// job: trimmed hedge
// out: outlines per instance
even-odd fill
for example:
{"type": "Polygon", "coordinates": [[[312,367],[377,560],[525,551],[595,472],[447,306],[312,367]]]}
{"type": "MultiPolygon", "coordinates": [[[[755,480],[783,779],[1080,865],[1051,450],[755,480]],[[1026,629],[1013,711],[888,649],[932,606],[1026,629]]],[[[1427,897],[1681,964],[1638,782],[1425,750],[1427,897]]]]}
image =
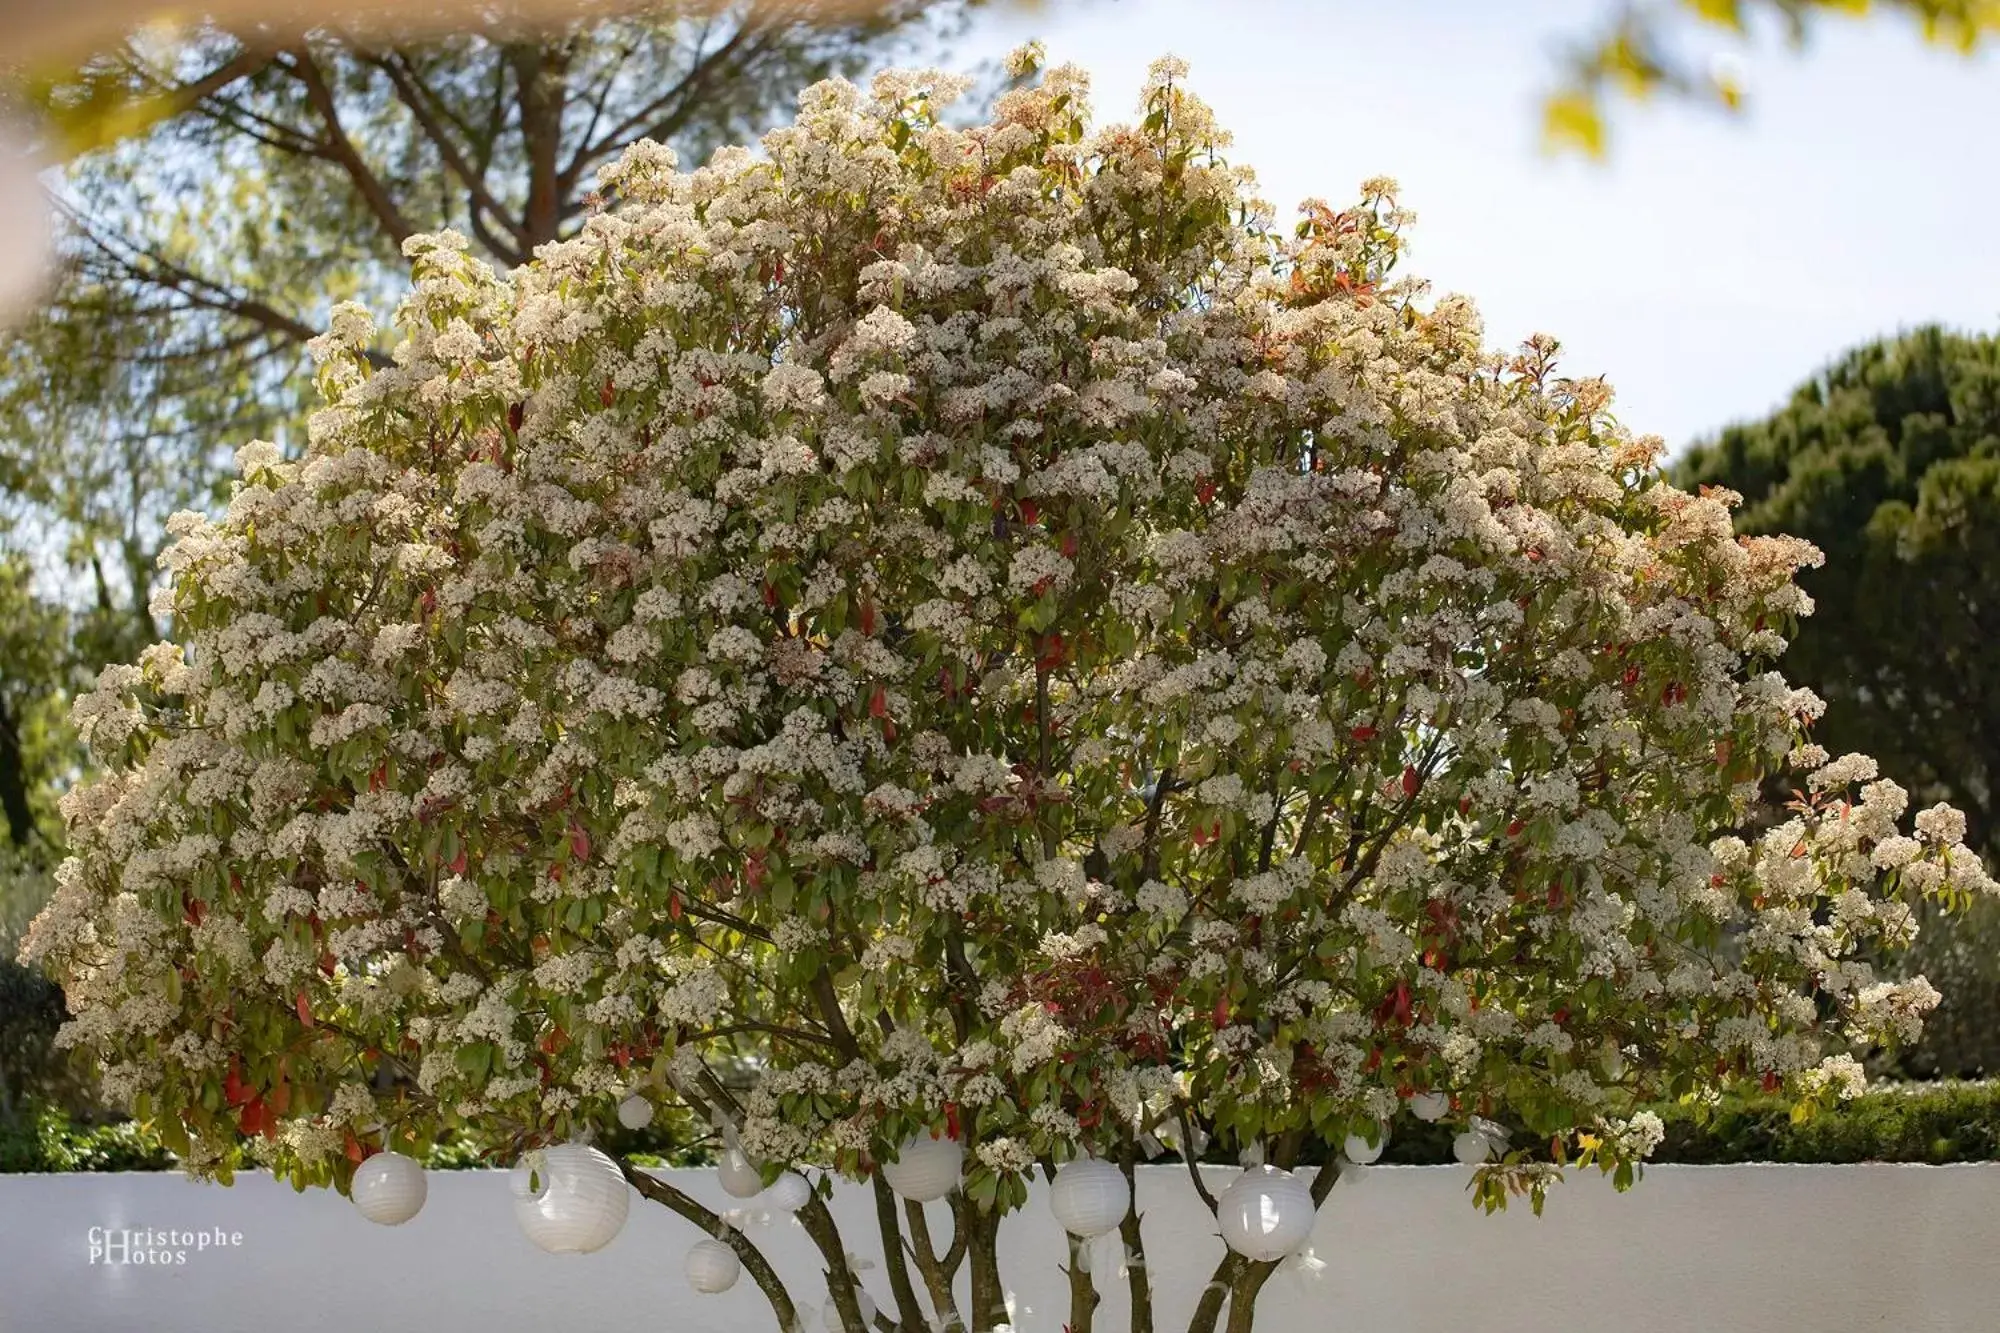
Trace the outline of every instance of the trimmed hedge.
{"type": "MultiPolygon", "coordinates": [[[[1837,1108],[1795,1123],[1788,1101],[1761,1096],[1728,1099],[1703,1119],[1687,1106],[1657,1108],[1668,1129],[1665,1141],[1650,1160],[1652,1164],[1803,1163],[1905,1162],[1935,1164],[2000,1161],[2000,1081],[1885,1084],[1837,1108]]],[[[38,1106],[10,1127],[0,1123],[0,1173],[160,1170],[173,1168],[174,1158],[149,1134],[132,1122],[95,1126],[71,1122],[59,1109],[38,1106]]],[[[1396,1125],[1384,1164],[1450,1164],[1454,1126],[1403,1120],[1396,1125]]],[[[621,1134],[606,1147],[645,1165],[701,1165],[712,1159],[704,1147],[676,1143],[663,1135],[621,1134]]],[[[490,1164],[463,1143],[442,1143],[427,1153],[427,1166],[439,1170],[479,1168],[490,1164]]]]}
{"type": "MultiPolygon", "coordinates": [[[[47,1104],[34,1104],[20,1109],[12,1125],[0,1118],[0,1174],[133,1171],[177,1170],[178,1160],[149,1130],[129,1120],[99,1125],[76,1119],[62,1108],[47,1104]]],[[[702,1165],[714,1160],[705,1147],[677,1144],[668,1128],[635,1132],[621,1130],[602,1144],[607,1150],[646,1166],[702,1165]]],[[[433,1145],[423,1158],[430,1170],[482,1169],[496,1164],[463,1140],[446,1140],[433,1145]]]]}

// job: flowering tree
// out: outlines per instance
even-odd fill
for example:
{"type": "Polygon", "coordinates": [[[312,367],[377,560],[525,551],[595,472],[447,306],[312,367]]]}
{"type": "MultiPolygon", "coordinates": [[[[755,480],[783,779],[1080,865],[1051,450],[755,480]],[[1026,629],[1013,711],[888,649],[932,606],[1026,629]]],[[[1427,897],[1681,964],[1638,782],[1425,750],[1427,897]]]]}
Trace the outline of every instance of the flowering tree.
{"type": "MultiPolygon", "coordinates": [[[[298,1183],[347,1187],[358,1159],[455,1129],[511,1154],[591,1134],[629,1093],[731,1125],[755,1161],[874,1181],[895,1330],[1007,1322],[995,1237],[1035,1171],[1090,1153],[1125,1171],[1163,1135],[1305,1169],[1323,1201],[1348,1135],[1372,1139],[1413,1098],[1507,1140],[1475,1181],[1489,1208],[1580,1163],[1630,1178],[1661,1132],[1641,1104],[1760,1081],[1811,1104],[1861,1086],[1850,1046],[1910,1037],[1937,996],[1924,982],[1880,983],[1866,961],[1910,939],[1913,901],[1990,891],[1953,810],[1920,813],[1860,755],[1832,761],[1806,737],[1820,703],[1765,668],[1808,603],[1790,581],[1809,545],[1732,535],[1726,493],[1683,494],[1606,414],[1606,388],[1552,377],[1553,343],[1491,358],[1471,306],[1390,276],[1407,219],[1385,181],[1281,235],[1172,61],[1155,67],[1139,125],[1088,129],[1080,71],[1036,69],[984,127],[940,123],[954,80],[907,73],[810,89],[797,124],[688,174],[644,142],[603,175],[604,211],[503,280],[449,235],[418,238],[393,363],[373,369],[367,316],[347,306],[318,344],[326,403],[301,461],[252,444],[226,517],[178,519],[168,609],[184,638],[106,672],[76,714],[106,773],[65,800],[75,854],[24,952],[63,977],[76,1015],[65,1034],[198,1171],[226,1173],[246,1149],[298,1183]],[[928,1133],[967,1145],[949,1241],[896,1201],[878,1167],[928,1133]],[[1748,843],[1735,837],[1763,777],[1798,774],[1789,817],[1748,843]]],[[[628,1169],[633,1184],[733,1246],[789,1329],[799,1306],[749,1238],[668,1184],[628,1169]]],[[[1244,1330],[1274,1260],[1225,1253],[1192,1328],[1244,1330]]],[[[802,1210],[847,1333],[865,1321],[842,1239],[817,1195],[802,1210]]],[[[1091,1325],[1091,1278],[1073,1261],[1071,1333],[1091,1325]]],[[[1132,1266],[1134,1326],[1152,1325],[1145,1269],[1132,1266]]]]}

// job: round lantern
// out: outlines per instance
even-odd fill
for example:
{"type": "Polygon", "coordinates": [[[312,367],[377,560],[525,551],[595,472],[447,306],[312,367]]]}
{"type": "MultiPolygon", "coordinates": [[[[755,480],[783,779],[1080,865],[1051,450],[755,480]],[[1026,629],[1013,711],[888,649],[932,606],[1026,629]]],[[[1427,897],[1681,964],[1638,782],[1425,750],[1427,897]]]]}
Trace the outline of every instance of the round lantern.
{"type": "Polygon", "coordinates": [[[762,1200],[766,1207],[775,1212],[795,1213],[810,1202],[812,1195],[812,1186],[797,1172],[787,1171],[779,1176],[763,1193],[762,1200]]]}
{"type": "MultiPolygon", "coordinates": [[[[822,1311],[822,1324],[827,1333],[847,1333],[838,1304],[830,1298],[825,1304],[822,1311]]],[[[868,1293],[857,1285],[854,1290],[862,1324],[866,1328],[873,1328],[878,1308],[868,1293]]]]}
{"type": "Polygon", "coordinates": [[[625,1129],[637,1131],[645,1128],[650,1124],[654,1116],[653,1104],[643,1095],[635,1093],[621,1100],[616,1112],[620,1123],[625,1129]]]}
{"type": "Polygon", "coordinates": [[[763,1190],[761,1172],[740,1149],[732,1146],[725,1150],[718,1164],[717,1173],[722,1189],[731,1197],[739,1199],[751,1199],[763,1190]]]}
{"type": "Polygon", "coordinates": [[[1317,1209],[1306,1183],[1290,1173],[1268,1165],[1249,1168],[1217,1200],[1217,1218],[1223,1241],[1233,1251],[1257,1262],[1274,1262],[1291,1254],[1308,1240],[1315,1225],[1317,1209]]]}
{"type": "Polygon", "coordinates": [[[521,1228],[537,1246],[551,1253],[590,1253],[602,1248],[618,1235],[626,1220],[629,1207],[629,1186],[615,1162],[600,1151],[579,1143],[544,1149],[540,1166],[531,1171],[525,1165],[514,1172],[516,1219],[521,1228]]]}
{"type": "Polygon", "coordinates": [[[1051,1187],[1051,1208],[1059,1224],[1070,1234],[1087,1239],[1104,1234],[1118,1227],[1130,1209],[1131,1194],[1123,1173],[1116,1165],[1095,1157],[1086,1157],[1065,1164],[1057,1171],[1051,1187]]]}
{"type": "Polygon", "coordinates": [[[1384,1125],[1379,1127],[1375,1141],[1371,1144],[1364,1135],[1348,1135],[1344,1141],[1342,1153],[1350,1164],[1364,1166],[1376,1162],[1381,1156],[1389,1142],[1388,1127],[1384,1125]]]}
{"type": "Polygon", "coordinates": [[[1421,1121],[1434,1122],[1444,1117],[1450,1109],[1450,1099],[1446,1094],[1438,1092],[1423,1092],[1410,1097],[1410,1107],[1413,1115],[1421,1121]]]}
{"type": "Polygon", "coordinates": [[[1508,1133],[1500,1124],[1474,1116],[1466,1130],[1455,1137],[1453,1145],[1454,1156],[1460,1164],[1474,1166],[1482,1164],[1507,1143],[1508,1133]]]}
{"type": "Polygon", "coordinates": [[[1476,1127],[1461,1132],[1453,1140],[1453,1155],[1461,1165],[1476,1166],[1486,1162],[1492,1153],[1493,1144],[1486,1134],[1476,1127]]]}
{"type": "Polygon", "coordinates": [[[427,1196],[427,1180],[423,1167],[410,1157],[390,1150],[372,1155],[356,1167],[350,1187],[351,1201],[367,1220],[384,1225],[400,1225],[416,1215],[425,1203],[427,1196]]]}
{"type": "Polygon", "coordinates": [[[726,1242],[710,1238],[697,1242],[686,1255],[685,1269],[689,1284],[700,1294],[717,1294],[729,1290],[737,1281],[741,1271],[741,1261],[736,1252],[726,1242]]]}
{"type": "Polygon", "coordinates": [[[901,1145],[896,1162],[884,1162],[881,1167],[883,1177],[896,1194],[906,1199],[925,1202],[942,1198],[958,1185],[963,1161],[963,1146],[956,1138],[919,1133],[901,1145]]]}

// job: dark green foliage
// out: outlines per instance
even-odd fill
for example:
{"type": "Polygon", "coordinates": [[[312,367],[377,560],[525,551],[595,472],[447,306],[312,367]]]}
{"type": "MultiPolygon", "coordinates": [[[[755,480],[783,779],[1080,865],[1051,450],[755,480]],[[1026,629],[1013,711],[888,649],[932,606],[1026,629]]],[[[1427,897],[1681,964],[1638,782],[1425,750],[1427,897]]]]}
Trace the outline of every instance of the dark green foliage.
{"type": "MultiPolygon", "coordinates": [[[[1788,678],[1816,690],[1830,705],[1814,735],[1832,754],[1865,751],[1922,806],[1947,800],[1969,816],[1968,842],[1993,862],[2000,853],[2000,526],[2000,339],[1925,329],[1856,349],[1796,391],[1788,405],[1765,421],[1729,428],[1716,441],[1692,449],[1677,469],[1682,485],[1719,484],[1744,495],[1740,531],[1795,534],[1821,547],[1828,561],[1799,580],[1818,605],[1779,664],[1788,678]]],[[[1897,1069],[1920,1076],[2000,1072],[2000,908],[1986,905],[1949,926],[1930,921],[1904,966],[1927,976],[1946,997],[1923,1042],[1899,1058],[1897,1069]]]]}
{"type": "Polygon", "coordinates": [[[1927,329],[1855,350],[1794,393],[1791,403],[1766,421],[1726,429],[1718,440],[1692,449],[1677,470],[1682,484],[1719,484],[1744,495],[1738,530],[1802,536],[1826,552],[1827,564],[1799,579],[1818,604],[1781,662],[1788,679],[1813,687],[1830,705],[1815,737],[1831,752],[1868,752],[1922,804],[1947,799],[1968,813],[1972,843],[1992,854],[2000,825],[2000,654],[1991,650],[2000,637],[2000,340],[1927,329]]]}
{"type": "Polygon", "coordinates": [[[38,1104],[27,1108],[12,1126],[0,1124],[0,1173],[139,1171],[165,1170],[174,1167],[175,1161],[153,1136],[131,1121],[98,1125],[74,1120],[58,1107],[38,1104]]]}
{"type": "Polygon", "coordinates": [[[33,1102],[52,1100],[74,1106],[83,1100],[80,1083],[63,1054],[54,1049],[55,1033],[67,1015],[61,990],[39,972],[20,965],[8,958],[0,958],[0,1130],[17,1121],[24,1107],[33,1102]]]}
{"type": "Polygon", "coordinates": [[[1990,1083],[1889,1085],[1803,1123],[1792,1122],[1789,1103],[1777,1098],[1731,1099],[1704,1125],[1683,1108],[1661,1109],[1669,1133],[1653,1161],[1710,1164],[1748,1162],[1835,1163],[1876,1161],[1936,1164],[2000,1160],[2000,1085],[1990,1083]]]}
{"type": "MultiPolygon", "coordinates": [[[[1653,1108],[1666,1124],[1668,1134],[1649,1164],[1910,1162],[1935,1164],[2000,1160],[2000,1082],[1880,1084],[1862,1096],[1795,1124],[1790,1100],[1773,1096],[1730,1097],[1704,1119],[1692,1108],[1669,1104],[1653,1108]]],[[[1451,1143],[1459,1127],[1448,1123],[1425,1124],[1404,1118],[1395,1124],[1382,1164],[1433,1165],[1453,1162],[1451,1143]]],[[[1528,1146],[1518,1134],[1510,1145],[1517,1149],[1528,1146]]]]}

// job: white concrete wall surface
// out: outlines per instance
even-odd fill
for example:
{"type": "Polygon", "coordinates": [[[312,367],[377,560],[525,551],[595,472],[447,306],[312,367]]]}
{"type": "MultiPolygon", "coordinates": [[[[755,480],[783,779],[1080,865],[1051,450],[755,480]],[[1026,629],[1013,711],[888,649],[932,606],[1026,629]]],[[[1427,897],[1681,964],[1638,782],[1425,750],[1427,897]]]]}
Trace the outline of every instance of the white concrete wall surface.
{"type": "MultiPolygon", "coordinates": [[[[2000,1333],[2000,1166],[1655,1167],[1633,1192],[1619,1196],[1595,1173],[1556,1187],[1540,1220],[1524,1204],[1491,1218],[1470,1206],[1464,1168],[1368,1168],[1345,1177],[1323,1208],[1312,1246],[1325,1267],[1315,1278],[1288,1268],[1267,1286],[1256,1317],[1261,1333],[1840,1333],[2000,1333]]],[[[664,1208],[633,1195],[630,1222],[611,1246],[591,1256],[547,1256],[518,1231],[504,1173],[432,1173],[428,1206],[404,1227],[376,1227],[333,1192],[296,1193],[266,1177],[245,1175],[230,1189],[165,1174],[0,1176],[0,1333],[773,1333],[769,1309],[747,1275],[726,1295],[701,1297],[686,1286],[681,1261],[697,1230],[664,1208]],[[222,1232],[226,1239],[164,1266],[91,1262],[91,1229],[222,1232]]],[[[1179,1333],[1223,1247],[1179,1167],[1142,1168],[1139,1189],[1159,1333],[1179,1333]]],[[[1061,1333],[1068,1307],[1059,1236],[1040,1190],[1004,1233],[1002,1257],[1021,1333],[1061,1333]]],[[[807,1310],[826,1298],[816,1253],[795,1222],[750,1226],[807,1310]]],[[[843,1187],[833,1204],[871,1292],[887,1308],[890,1297],[868,1191],[843,1187]]],[[[1097,1333],[1126,1333],[1124,1283],[1106,1280],[1097,1333]]],[[[668,1173],[690,1193],[717,1207],[728,1202],[706,1170],[668,1173]]],[[[944,1205],[932,1204],[934,1235],[950,1234],[944,1205]]]]}

